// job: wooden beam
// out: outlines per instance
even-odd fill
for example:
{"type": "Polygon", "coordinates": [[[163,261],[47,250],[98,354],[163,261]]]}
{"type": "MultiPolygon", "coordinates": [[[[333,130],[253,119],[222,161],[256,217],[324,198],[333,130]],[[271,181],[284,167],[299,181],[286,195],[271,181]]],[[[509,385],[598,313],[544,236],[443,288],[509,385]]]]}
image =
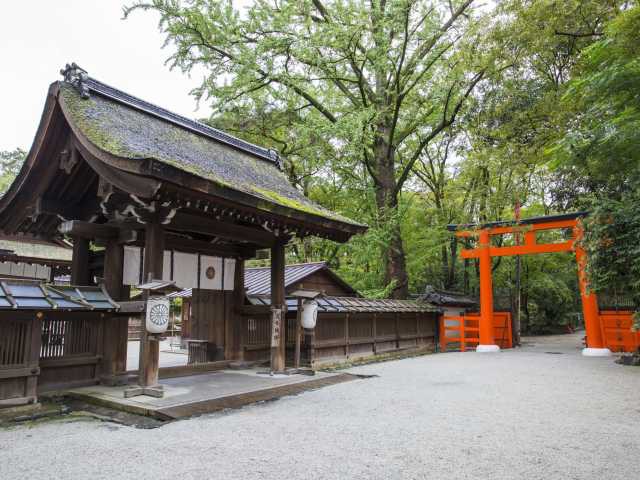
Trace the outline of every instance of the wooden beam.
{"type": "MultiPolygon", "coordinates": [[[[255,257],[256,251],[255,247],[247,246],[221,245],[200,240],[194,240],[165,232],[165,250],[174,250],[187,253],[194,253],[231,258],[242,258],[246,259],[255,257]]],[[[145,246],[144,235],[138,234],[137,240],[131,244],[143,247],[145,246]]]]}
{"type": "MultiPolygon", "coordinates": [[[[550,244],[540,244],[500,247],[489,247],[489,255],[492,257],[520,255],[546,253],[572,251],[574,247],[574,241],[572,240],[563,242],[550,244]]],[[[460,251],[461,258],[479,258],[481,253],[481,249],[468,249],[460,251]]]]}
{"type": "Polygon", "coordinates": [[[60,233],[86,239],[94,239],[98,238],[105,239],[114,239],[119,237],[120,232],[118,228],[109,225],[99,224],[77,220],[65,221],[59,225],[58,230],[60,233]]]}
{"type": "Polygon", "coordinates": [[[175,250],[188,253],[198,253],[226,257],[253,258],[256,253],[255,247],[247,246],[239,246],[219,245],[211,243],[205,241],[189,239],[176,235],[166,234],[166,250],[175,250]]]}
{"type": "Polygon", "coordinates": [[[274,234],[260,227],[254,228],[235,224],[193,214],[178,212],[172,220],[169,228],[173,230],[204,234],[236,241],[252,243],[265,247],[269,247],[274,245],[280,240],[274,234]]]}
{"type": "Polygon", "coordinates": [[[532,224],[519,224],[507,226],[491,227],[484,229],[458,231],[454,234],[458,237],[477,237],[482,230],[488,230],[491,236],[515,233],[521,233],[543,231],[547,230],[571,228],[575,227],[577,223],[577,219],[565,219],[561,220],[553,220],[532,224]]]}
{"type": "Polygon", "coordinates": [[[69,205],[68,203],[53,199],[49,199],[41,196],[36,199],[34,206],[34,211],[35,215],[40,215],[44,214],[53,215],[59,215],[65,218],[77,218],[81,216],[79,209],[74,206],[69,205]]]}

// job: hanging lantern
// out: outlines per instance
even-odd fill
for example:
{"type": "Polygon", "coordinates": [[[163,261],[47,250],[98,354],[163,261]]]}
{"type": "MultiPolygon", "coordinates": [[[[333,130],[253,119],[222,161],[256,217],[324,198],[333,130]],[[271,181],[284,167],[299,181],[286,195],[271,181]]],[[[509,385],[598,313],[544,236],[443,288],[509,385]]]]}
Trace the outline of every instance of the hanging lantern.
{"type": "Polygon", "coordinates": [[[312,300],[307,300],[303,302],[302,307],[301,324],[303,328],[308,329],[312,329],[316,326],[318,306],[316,302],[312,300]]]}
{"type": "Polygon", "coordinates": [[[146,319],[146,330],[150,333],[154,334],[163,333],[168,329],[169,321],[169,299],[165,297],[152,297],[147,300],[146,319]]]}

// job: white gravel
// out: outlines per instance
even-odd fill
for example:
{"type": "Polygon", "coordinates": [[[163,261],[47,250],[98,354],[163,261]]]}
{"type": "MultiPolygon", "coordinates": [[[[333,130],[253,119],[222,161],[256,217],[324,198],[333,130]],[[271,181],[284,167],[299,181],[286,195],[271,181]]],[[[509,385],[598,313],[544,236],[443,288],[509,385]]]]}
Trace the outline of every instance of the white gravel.
{"type": "Polygon", "coordinates": [[[498,479],[637,479],[640,468],[640,368],[617,366],[611,358],[583,358],[566,340],[578,341],[576,336],[498,354],[448,353],[371,365],[352,370],[359,373],[380,375],[371,379],[354,381],[236,411],[177,422],[150,431],[98,422],[51,423],[0,431],[0,479],[278,479],[498,479]],[[544,351],[563,351],[559,356],[544,351]]]}

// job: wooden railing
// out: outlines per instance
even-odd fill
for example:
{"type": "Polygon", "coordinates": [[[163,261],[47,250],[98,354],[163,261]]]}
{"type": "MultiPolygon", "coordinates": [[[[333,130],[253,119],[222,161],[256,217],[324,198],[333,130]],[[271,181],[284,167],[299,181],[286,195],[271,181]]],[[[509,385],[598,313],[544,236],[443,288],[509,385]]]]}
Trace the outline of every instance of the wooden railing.
{"type": "MultiPolygon", "coordinates": [[[[475,349],[479,343],[479,314],[475,313],[469,313],[462,315],[444,315],[440,321],[440,347],[442,351],[455,350],[465,351],[470,348],[475,349]]],[[[494,312],[493,322],[494,330],[494,339],[497,345],[504,349],[513,347],[512,334],[512,320],[510,312],[494,312]]]]}
{"type": "Polygon", "coordinates": [[[0,407],[7,406],[21,405],[35,402],[37,397],[37,382],[40,371],[38,363],[40,335],[40,322],[34,314],[6,310],[0,313],[0,407]]]}
{"type": "Polygon", "coordinates": [[[613,352],[636,352],[640,347],[640,332],[632,330],[634,310],[600,310],[599,315],[600,325],[605,346],[613,352]]]}

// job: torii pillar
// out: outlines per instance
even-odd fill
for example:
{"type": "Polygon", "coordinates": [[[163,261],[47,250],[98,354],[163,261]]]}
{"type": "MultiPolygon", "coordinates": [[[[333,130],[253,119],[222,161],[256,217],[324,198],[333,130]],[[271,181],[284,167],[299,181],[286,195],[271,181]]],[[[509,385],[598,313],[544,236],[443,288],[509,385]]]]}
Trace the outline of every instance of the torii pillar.
{"type": "Polygon", "coordinates": [[[579,243],[583,235],[583,230],[581,224],[580,223],[574,228],[575,246],[575,252],[578,269],[578,275],[586,337],[586,346],[582,351],[582,356],[592,356],[599,357],[612,355],[610,349],[605,346],[604,340],[601,328],[597,296],[595,292],[590,291],[586,269],[587,260],[586,253],[579,243]]]}
{"type": "Polygon", "coordinates": [[[493,315],[492,267],[492,262],[490,252],[490,235],[488,229],[482,229],[479,233],[479,241],[480,299],[479,341],[476,351],[482,353],[499,352],[500,348],[495,342],[494,336],[493,315]]]}

